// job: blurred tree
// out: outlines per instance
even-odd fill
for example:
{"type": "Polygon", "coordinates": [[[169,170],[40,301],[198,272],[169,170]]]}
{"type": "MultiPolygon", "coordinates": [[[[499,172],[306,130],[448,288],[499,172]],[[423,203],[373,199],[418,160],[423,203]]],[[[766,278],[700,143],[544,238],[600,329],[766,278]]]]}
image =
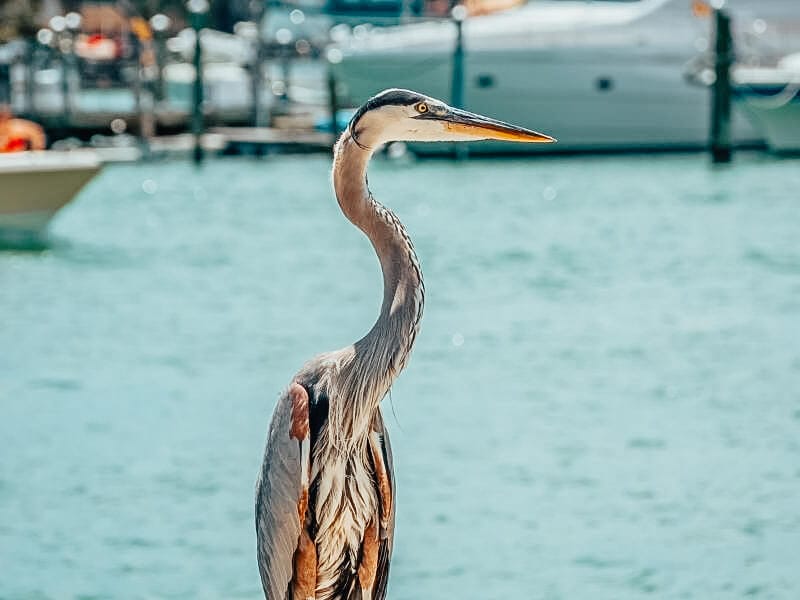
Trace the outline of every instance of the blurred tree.
{"type": "Polygon", "coordinates": [[[265,0],[210,0],[210,24],[213,28],[231,33],[233,32],[233,27],[237,22],[251,20],[254,14],[262,14],[265,0]]]}
{"type": "MultiPolygon", "coordinates": [[[[0,0],[0,43],[22,36],[33,36],[41,25],[35,21],[43,6],[43,0],[0,0]]],[[[173,17],[182,17],[186,16],[185,0],[61,0],[56,2],[64,12],[80,11],[83,4],[114,4],[130,16],[140,16],[147,19],[158,13],[165,13],[173,17]]],[[[263,6],[265,0],[210,0],[209,27],[231,32],[236,22],[250,19],[254,11],[263,6]]]]}
{"type": "Polygon", "coordinates": [[[139,15],[147,19],[158,13],[167,13],[173,15],[181,15],[185,13],[185,3],[181,0],[121,0],[117,3],[123,7],[130,14],[135,15],[139,15]]]}
{"type": "MultiPolygon", "coordinates": [[[[250,18],[251,5],[263,4],[263,0],[210,0],[209,26],[223,31],[232,32],[233,26],[236,22],[250,18]]],[[[185,0],[118,0],[118,4],[124,8],[131,14],[141,15],[146,19],[157,13],[165,13],[173,16],[186,15],[185,0]]]]}
{"type": "Polygon", "coordinates": [[[34,35],[38,28],[36,24],[36,17],[41,7],[41,0],[3,0],[0,4],[0,43],[22,36],[29,36],[34,35]]]}

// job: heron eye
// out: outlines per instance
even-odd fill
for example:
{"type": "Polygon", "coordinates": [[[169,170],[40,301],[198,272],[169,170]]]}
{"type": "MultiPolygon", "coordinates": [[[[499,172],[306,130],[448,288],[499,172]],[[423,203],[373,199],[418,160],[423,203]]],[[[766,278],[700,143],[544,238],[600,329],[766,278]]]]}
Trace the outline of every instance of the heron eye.
{"type": "Polygon", "coordinates": [[[425,113],[428,111],[428,107],[426,103],[422,102],[419,102],[415,107],[416,111],[420,113],[425,113]]]}

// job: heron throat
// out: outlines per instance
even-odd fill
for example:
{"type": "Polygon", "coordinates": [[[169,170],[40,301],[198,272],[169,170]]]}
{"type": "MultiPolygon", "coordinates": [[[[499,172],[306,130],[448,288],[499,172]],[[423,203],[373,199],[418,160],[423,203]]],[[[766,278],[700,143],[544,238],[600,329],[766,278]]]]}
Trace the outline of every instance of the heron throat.
{"type": "Polygon", "coordinates": [[[329,418],[334,432],[342,432],[343,439],[337,442],[349,445],[347,441],[360,439],[368,430],[380,402],[406,364],[415,340],[424,305],[424,285],[417,257],[407,232],[395,214],[375,200],[368,188],[366,170],[374,149],[357,144],[348,131],[343,134],[336,145],[333,167],[333,184],[339,206],[346,217],[368,237],[379,259],[383,277],[383,297],[380,313],[374,325],[365,336],[343,351],[344,357],[331,379],[335,400],[332,396],[329,418]]]}

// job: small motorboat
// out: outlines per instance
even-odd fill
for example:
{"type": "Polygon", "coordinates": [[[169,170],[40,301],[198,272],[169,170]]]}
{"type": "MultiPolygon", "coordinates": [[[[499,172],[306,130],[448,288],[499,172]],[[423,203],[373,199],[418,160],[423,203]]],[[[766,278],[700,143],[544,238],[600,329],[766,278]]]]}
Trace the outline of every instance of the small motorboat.
{"type": "Polygon", "coordinates": [[[75,197],[78,193],[101,169],[101,162],[94,152],[81,150],[68,152],[40,151],[0,154],[0,243],[7,246],[40,242],[44,240],[48,223],[55,214],[75,197]]]}
{"type": "Polygon", "coordinates": [[[783,57],[775,67],[739,67],[734,70],[733,77],[735,97],[738,104],[748,116],[756,128],[762,132],[770,150],[777,153],[800,153],[800,52],[783,57]]]}

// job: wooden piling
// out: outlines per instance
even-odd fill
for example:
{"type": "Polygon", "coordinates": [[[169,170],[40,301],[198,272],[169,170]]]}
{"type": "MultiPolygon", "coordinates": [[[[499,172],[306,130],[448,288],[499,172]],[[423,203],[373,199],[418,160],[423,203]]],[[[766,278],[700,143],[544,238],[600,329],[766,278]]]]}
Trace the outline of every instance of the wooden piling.
{"type": "Polygon", "coordinates": [[[142,41],[138,38],[134,38],[132,62],[134,67],[134,75],[132,83],[132,89],[134,97],[134,110],[136,117],[139,145],[143,156],[148,157],[150,149],[149,145],[150,141],[155,135],[155,124],[154,105],[150,85],[144,80],[142,64],[142,41]]]}
{"type": "Polygon", "coordinates": [[[154,36],[156,68],[156,79],[153,92],[155,101],[160,103],[166,99],[166,88],[164,76],[164,69],[167,60],[166,35],[164,31],[157,31],[154,36]]]}
{"type": "Polygon", "coordinates": [[[332,146],[332,150],[334,149],[335,143],[339,136],[338,119],[337,120],[338,110],[338,99],[336,85],[336,81],[333,69],[329,67],[328,69],[327,82],[329,97],[329,106],[331,118],[331,131],[333,135],[334,144],[332,146]]]}
{"type": "Polygon", "coordinates": [[[287,42],[286,44],[281,44],[280,58],[281,74],[282,84],[283,82],[282,92],[279,97],[279,101],[282,113],[288,113],[289,111],[290,98],[289,91],[291,75],[291,50],[287,42]]]}
{"type": "Polygon", "coordinates": [[[203,111],[203,80],[202,57],[201,28],[200,15],[196,13],[192,13],[192,23],[195,33],[195,45],[193,62],[195,71],[193,90],[192,115],[192,131],[194,138],[193,159],[196,164],[202,163],[204,156],[204,152],[202,144],[202,138],[204,126],[203,111]]]}
{"type": "MultiPolygon", "coordinates": [[[[63,128],[68,129],[71,122],[72,105],[70,89],[71,67],[71,59],[70,52],[60,48],[61,85],[62,104],[62,112],[63,128]]],[[[61,36],[69,35],[61,33],[61,36]]]]}
{"type": "Polygon", "coordinates": [[[265,127],[262,93],[264,82],[263,76],[264,60],[264,53],[263,42],[259,31],[256,35],[253,52],[253,63],[251,66],[251,79],[252,113],[251,123],[253,127],[265,127]]]}
{"type": "Polygon", "coordinates": [[[6,64],[0,64],[0,105],[6,104],[11,105],[12,97],[11,82],[10,65],[6,64]]]}
{"type": "Polygon", "coordinates": [[[30,118],[36,120],[35,81],[35,77],[38,53],[38,41],[29,40],[25,49],[25,97],[24,114],[30,118]]]}
{"type": "MultiPolygon", "coordinates": [[[[464,100],[464,58],[463,35],[463,22],[467,15],[467,10],[464,5],[458,4],[452,8],[451,15],[456,28],[456,36],[453,50],[452,65],[451,98],[451,105],[456,108],[463,108],[464,100]]],[[[465,144],[455,143],[454,148],[456,158],[462,159],[467,157],[468,151],[465,144]]]]}
{"type": "Polygon", "coordinates": [[[713,163],[729,163],[732,159],[732,142],[731,127],[732,105],[732,89],[730,75],[731,67],[734,61],[734,51],[731,30],[731,21],[727,12],[719,8],[714,10],[715,34],[715,79],[712,89],[711,137],[710,144],[712,159],[713,163]]]}

